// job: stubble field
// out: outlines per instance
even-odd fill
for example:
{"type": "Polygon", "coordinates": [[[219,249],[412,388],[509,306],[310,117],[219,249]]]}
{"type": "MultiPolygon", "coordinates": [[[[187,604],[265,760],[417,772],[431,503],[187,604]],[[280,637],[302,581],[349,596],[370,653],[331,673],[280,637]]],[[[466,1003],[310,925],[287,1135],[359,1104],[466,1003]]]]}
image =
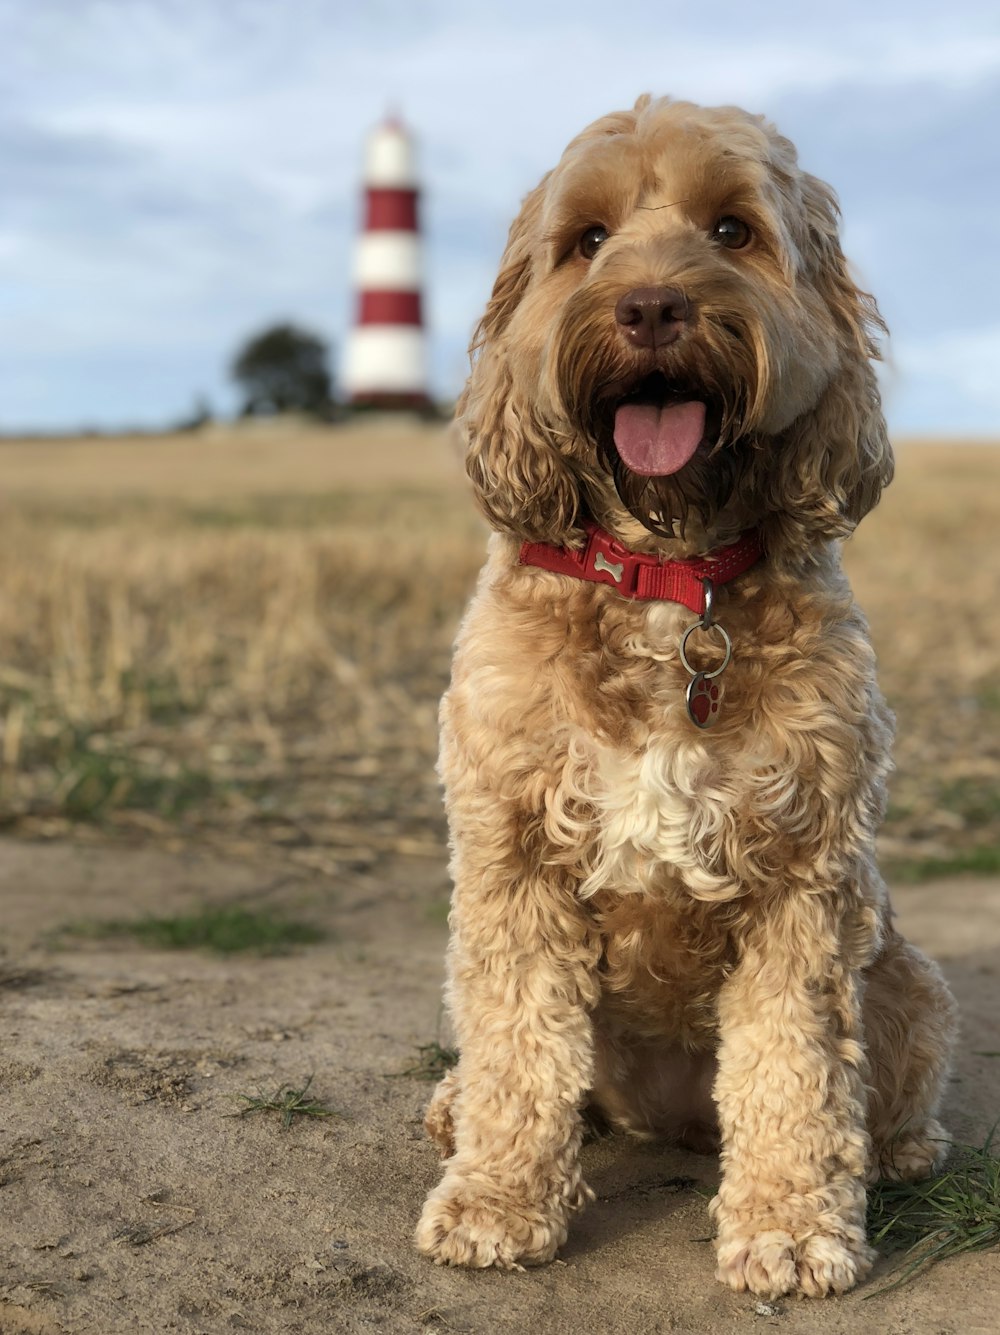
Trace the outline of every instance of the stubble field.
{"type": "MultiPolygon", "coordinates": [[[[830,1303],[757,1305],[714,1284],[705,1203],[717,1173],[714,1160],[610,1139],[585,1147],[586,1174],[598,1193],[556,1266],[521,1276],[437,1271],[412,1252],[408,1235],[437,1167],[419,1126],[429,1064],[449,1041],[438,1015],[447,887],[441,806],[433,771],[437,710],[457,621],[485,543],[446,430],[375,422],[331,431],[288,425],[133,441],[0,442],[0,849],[0,1008],[0,1334],[5,1335],[370,1331],[700,1331],[723,1335],[761,1325],[797,1332],[981,1333],[993,1329],[992,1256],[968,1257],[871,1303],[889,1261],[863,1292],[830,1303]],[[302,1099],[330,1117],[250,1111],[250,1099],[284,1102],[313,1079],[302,1099]]],[[[882,848],[905,931],[942,960],[964,1010],[963,1042],[945,1116],[959,1137],[979,1143],[1000,1110],[996,991],[1000,920],[1000,618],[996,610],[1000,448],[943,443],[900,446],[898,479],[847,549],[847,564],[878,648],[883,687],[898,716],[897,768],[882,848]]]]}
{"type": "MultiPolygon", "coordinates": [[[[446,681],[451,639],[483,553],[484,535],[467,496],[452,441],[444,429],[386,425],[329,431],[285,426],[147,440],[0,444],[0,571],[0,715],[3,725],[0,819],[12,828],[47,835],[82,825],[104,834],[281,846],[295,859],[330,871],[392,851],[439,850],[442,827],[433,773],[436,704],[446,681]]],[[[897,768],[882,850],[894,873],[915,879],[956,869],[1000,871],[1000,612],[997,607],[1000,449],[982,445],[901,445],[898,479],[846,549],[846,562],[878,647],[883,688],[898,717],[897,768]]]]}

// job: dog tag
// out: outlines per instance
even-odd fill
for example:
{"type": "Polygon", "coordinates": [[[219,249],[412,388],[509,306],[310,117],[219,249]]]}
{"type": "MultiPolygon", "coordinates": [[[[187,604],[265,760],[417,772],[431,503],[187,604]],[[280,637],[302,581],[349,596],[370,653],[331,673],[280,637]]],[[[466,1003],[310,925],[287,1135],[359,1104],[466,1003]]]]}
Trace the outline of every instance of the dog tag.
{"type": "Polygon", "coordinates": [[[687,711],[692,722],[701,729],[706,729],[714,725],[718,720],[723,692],[723,688],[718,681],[709,679],[705,673],[698,672],[692,678],[687,688],[686,695],[687,711]]]}

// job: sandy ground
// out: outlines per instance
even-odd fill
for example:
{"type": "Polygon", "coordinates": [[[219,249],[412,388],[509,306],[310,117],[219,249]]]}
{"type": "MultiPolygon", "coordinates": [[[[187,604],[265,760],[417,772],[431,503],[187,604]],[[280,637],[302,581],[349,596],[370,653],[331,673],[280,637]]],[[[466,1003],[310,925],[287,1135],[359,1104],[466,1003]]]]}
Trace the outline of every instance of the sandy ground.
{"type": "MultiPolygon", "coordinates": [[[[437,1030],[445,928],[440,921],[446,874],[436,860],[400,861],[378,882],[338,886],[268,866],[217,862],[200,854],[0,841],[0,881],[6,930],[0,972],[4,1038],[0,1059],[0,1335],[130,1335],[134,1332],[417,1332],[741,1332],[773,1327],[788,1332],[885,1332],[889,1335],[972,1335],[997,1331],[996,1254],[959,1258],[889,1296],[863,1301],[879,1282],[843,1299],[762,1306],[715,1283],[704,1196],[717,1180],[714,1160],[610,1137],[585,1147],[587,1176],[599,1197],[577,1223],[559,1263],[521,1275],[436,1269],[412,1251],[410,1236],[424,1193],[438,1176],[435,1155],[420,1126],[429,1085],[399,1074],[437,1030]],[[279,906],[329,928],[330,941],[278,958],[170,953],[91,941],[55,951],[46,934],[72,920],[178,910],[205,902],[279,906]],[[312,1072],[315,1092],[339,1110],[341,1118],[282,1126],[271,1116],[233,1117],[239,1094],[301,1081],[312,1072]]],[[[903,929],[942,961],[964,1008],[964,1034],[946,1118],[959,1138],[979,1139],[1000,1111],[1000,1062],[996,1030],[997,970],[1000,960],[1000,883],[963,880],[904,890],[897,897],[903,929]]]]}

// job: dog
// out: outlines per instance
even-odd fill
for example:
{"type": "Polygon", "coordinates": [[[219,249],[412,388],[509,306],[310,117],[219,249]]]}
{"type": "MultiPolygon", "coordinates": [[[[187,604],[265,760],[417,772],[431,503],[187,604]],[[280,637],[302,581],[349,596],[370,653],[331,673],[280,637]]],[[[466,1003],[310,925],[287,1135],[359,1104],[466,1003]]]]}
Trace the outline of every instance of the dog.
{"type": "Polygon", "coordinates": [[[438,1263],[511,1269],[552,1260],[589,1192],[579,1166],[586,1108],[618,1130],[721,1151],[721,1185],[710,1207],[717,1233],[717,1277],[733,1289],[762,1295],[844,1293],[868,1272],[874,1256],[865,1236],[866,1181],[928,1176],[943,1159],[948,1141],[936,1115],[956,1030],[955,1006],[937,967],[898,934],[873,849],[885,806],[893,720],[880,694],[866,624],[840,568],[840,547],[892,478],[893,463],[873,368],[885,329],[873,299],[854,284],[841,249],[834,192],[799,167],[794,146],[759,115],[648,97],[587,127],[522,204],[473,345],[473,369],[457,408],[475,494],[494,531],[477,591],[461,627],[441,716],[441,762],[455,879],[446,989],[461,1059],[435,1091],[425,1123],[447,1162],[416,1229],[417,1247],[438,1263]]]}

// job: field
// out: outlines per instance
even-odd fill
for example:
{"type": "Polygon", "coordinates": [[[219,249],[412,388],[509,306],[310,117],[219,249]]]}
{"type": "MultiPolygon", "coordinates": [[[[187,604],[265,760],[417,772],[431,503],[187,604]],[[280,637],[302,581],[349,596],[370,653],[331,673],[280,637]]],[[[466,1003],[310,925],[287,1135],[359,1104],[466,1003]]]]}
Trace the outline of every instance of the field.
{"type": "MultiPolygon", "coordinates": [[[[0,717],[4,718],[0,817],[10,827],[47,836],[87,822],[103,835],[210,839],[214,845],[277,845],[294,860],[332,872],[395,851],[439,852],[442,828],[433,773],[436,704],[446,680],[451,638],[482,554],[483,534],[466,496],[449,437],[440,429],[394,431],[227,431],[162,440],[0,445],[4,485],[0,506],[0,717]]],[[[847,549],[849,572],[872,624],[885,691],[899,718],[898,765],[882,851],[895,874],[913,879],[957,869],[1000,870],[1000,615],[994,606],[1000,451],[988,446],[902,445],[898,480],[847,549]]]]}
{"type": "Polygon", "coordinates": [[[459,486],[458,469],[441,429],[408,432],[401,442],[374,434],[298,432],[287,438],[233,433],[163,442],[54,445],[40,466],[32,448],[0,447],[6,485],[0,518],[0,558],[6,583],[0,621],[0,711],[4,716],[2,811],[5,822],[33,835],[88,825],[102,836],[192,838],[238,852],[257,845],[328,873],[369,864],[385,852],[439,852],[441,824],[433,766],[437,700],[444,684],[455,623],[481,555],[482,535],[459,486]]]}
{"type": "MultiPolygon", "coordinates": [[[[405,1238],[435,1166],[418,1124],[428,1087],[407,1071],[446,1037],[437,1014],[445,905],[444,830],[434,772],[436,713],[457,620],[481,560],[485,534],[468,497],[451,437],[443,428],[373,423],[327,431],[288,424],[148,439],[0,442],[0,864],[7,928],[0,987],[16,1041],[0,1055],[0,1088],[14,1120],[0,1132],[0,1207],[10,1202],[16,1243],[0,1274],[0,1332],[179,1330],[520,1330],[555,1302],[552,1330],[735,1329],[772,1319],[715,1289],[701,1236],[708,1224],[692,1183],[712,1177],[703,1160],[649,1149],[590,1147],[598,1194],[615,1201],[637,1250],[621,1247],[607,1211],[586,1226],[568,1264],[522,1279],[437,1273],[411,1256],[405,1238]],[[314,1095],[339,1118],[222,1118],[248,1098],[301,1088],[312,1074],[314,1095]],[[670,1272],[685,1290],[682,1326],[657,1281],[657,1238],[665,1229],[680,1250],[670,1272]],[[628,1321],[601,1324],[608,1285],[628,1321]],[[163,922],[137,942],[132,929],[142,914],[163,922]],[[312,945],[281,936],[297,924],[319,935],[312,945]],[[240,954],[248,943],[293,954],[240,954]],[[224,950],[170,952],[198,941],[224,950]]],[[[846,549],[850,575],[873,628],[884,689],[898,717],[897,767],[882,847],[905,927],[946,960],[966,1011],[966,1038],[951,1122],[964,1135],[981,1138],[1000,1109],[992,987],[1000,929],[1000,854],[1000,616],[997,609],[1000,448],[945,442],[899,445],[897,482],[846,549]]],[[[941,1313],[986,1270],[973,1258],[893,1300],[847,1299],[807,1318],[793,1304],[779,1320],[786,1330],[981,1330],[970,1308],[957,1326],[941,1313]]]]}

